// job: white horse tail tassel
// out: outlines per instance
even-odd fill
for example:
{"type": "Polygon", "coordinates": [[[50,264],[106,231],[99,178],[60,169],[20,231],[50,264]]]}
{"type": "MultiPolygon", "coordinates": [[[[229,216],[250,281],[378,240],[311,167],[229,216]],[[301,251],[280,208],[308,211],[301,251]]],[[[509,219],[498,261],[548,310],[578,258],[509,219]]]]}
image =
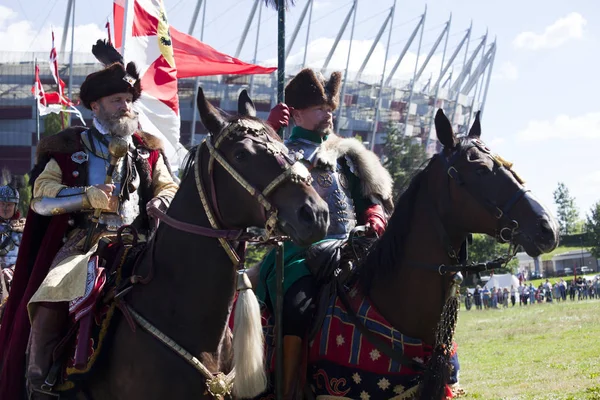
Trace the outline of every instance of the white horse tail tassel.
{"type": "Polygon", "coordinates": [[[264,359],[264,337],[261,322],[260,306],[245,270],[239,270],[237,277],[237,287],[238,295],[234,317],[233,342],[233,360],[236,373],[233,389],[234,397],[239,398],[254,398],[266,389],[267,381],[264,359]]]}

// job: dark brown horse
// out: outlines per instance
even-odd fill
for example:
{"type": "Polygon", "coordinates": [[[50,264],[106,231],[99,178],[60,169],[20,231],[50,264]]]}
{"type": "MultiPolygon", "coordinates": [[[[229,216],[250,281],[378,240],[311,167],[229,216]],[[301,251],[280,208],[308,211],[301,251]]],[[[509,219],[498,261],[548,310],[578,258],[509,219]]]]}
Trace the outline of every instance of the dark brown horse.
{"type": "MultiPolygon", "coordinates": [[[[444,147],[412,181],[399,199],[384,235],[374,246],[359,271],[358,286],[376,310],[394,329],[389,332],[399,332],[434,348],[440,341],[436,337],[436,329],[458,270],[469,270],[458,260],[459,249],[469,233],[484,233],[503,241],[522,246],[531,257],[554,250],[558,242],[558,226],[548,210],[525,189],[522,181],[511,168],[511,164],[491,152],[480,139],[481,129],[478,117],[466,138],[457,138],[446,116],[440,109],[434,118],[438,138],[444,147]]],[[[311,348],[311,376],[313,387],[328,388],[320,395],[349,396],[352,385],[357,385],[358,390],[364,390],[357,382],[365,377],[349,379],[352,375],[342,376],[337,368],[327,364],[327,352],[351,344],[367,364],[376,362],[385,352],[379,350],[366,356],[354,341],[358,330],[348,337],[347,333],[329,330],[324,336],[325,327],[314,341],[311,348]]],[[[420,399],[442,399],[449,372],[447,362],[425,370],[415,382],[421,381],[420,399]]],[[[387,381],[381,381],[376,395],[371,393],[371,398],[391,398],[402,393],[387,381]]],[[[337,318],[342,331],[348,321],[336,315],[335,310],[330,322],[337,318]]],[[[358,307],[364,306],[354,293],[351,300],[358,307]]],[[[342,350],[338,350],[346,364],[349,359],[342,350]]],[[[399,360],[406,365],[414,360],[399,360]]],[[[361,317],[362,323],[374,321],[361,317]]],[[[370,342],[377,349],[377,343],[370,342]]],[[[453,331],[453,323],[448,334],[453,331]]]]}
{"type": "MultiPolygon", "coordinates": [[[[225,119],[208,103],[200,89],[197,101],[202,121],[211,135],[205,142],[191,151],[179,190],[136,270],[142,276],[152,278],[137,286],[124,298],[137,329],[134,333],[126,319],[120,316],[112,344],[93,377],[87,383],[86,393],[93,399],[212,399],[199,363],[211,374],[224,373],[211,383],[211,392],[217,393],[227,385],[227,374],[235,367],[234,394],[240,398],[251,397],[264,389],[265,378],[260,320],[249,321],[250,328],[241,327],[240,340],[232,337],[228,324],[236,289],[236,257],[224,249],[237,250],[237,243],[190,232],[202,227],[208,232],[212,226],[230,230],[239,230],[253,226],[277,225],[298,244],[309,244],[323,237],[328,227],[328,208],[306,179],[308,173],[287,156],[287,150],[275,132],[267,125],[255,118],[255,108],[245,92],[240,96],[240,115],[225,119]],[[152,334],[148,323],[161,332],[152,334]]],[[[258,311],[258,303],[246,305],[250,308],[240,313],[258,311]]],[[[242,325],[236,312],[236,330],[242,325]]]]}

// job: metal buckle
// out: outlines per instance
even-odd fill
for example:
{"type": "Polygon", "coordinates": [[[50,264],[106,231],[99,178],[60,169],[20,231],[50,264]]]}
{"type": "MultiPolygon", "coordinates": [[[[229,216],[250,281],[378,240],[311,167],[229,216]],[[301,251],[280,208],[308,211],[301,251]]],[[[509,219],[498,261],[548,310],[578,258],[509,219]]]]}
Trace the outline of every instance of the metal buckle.
{"type": "Polygon", "coordinates": [[[500,208],[496,207],[496,209],[498,212],[499,213],[494,216],[498,219],[501,219],[503,216],[504,215],[502,210],[500,208]]]}
{"type": "Polygon", "coordinates": [[[448,175],[452,178],[455,179],[455,178],[452,174],[451,172],[453,169],[454,173],[458,174],[458,173],[457,169],[453,166],[450,166],[447,171],[448,175]]]}
{"type": "Polygon", "coordinates": [[[512,234],[513,230],[509,228],[505,227],[500,230],[499,235],[500,239],[505,242],[510,242],[512,239],[512,234]],[[506,231],[508,231],[509,235],[510,235],[509,238],[505,238],[504,233],[506,231]]]}
{"type": "Polygon", "coordinates": [[[439,265],[438,269],[438,273],[442,276],[445,274],[441,271],[444,266],[445,268],[445,264],[440,264],[442,265],[439,265]]]}

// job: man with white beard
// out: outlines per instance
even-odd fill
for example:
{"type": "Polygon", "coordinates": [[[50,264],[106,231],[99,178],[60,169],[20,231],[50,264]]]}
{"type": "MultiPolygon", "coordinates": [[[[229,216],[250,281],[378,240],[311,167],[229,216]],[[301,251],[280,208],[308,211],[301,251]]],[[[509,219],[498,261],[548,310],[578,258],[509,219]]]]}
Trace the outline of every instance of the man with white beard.
{"type": "MultiPolygon", "coordinates": [[[[26,371],[28,398],[35,399],[57,398],[57,394],[53,390],[57,373],[50,373],[56,361],[53,356],[54,350],[63,338],[69,317],[69,302],[83,295],[77,288],[85,288],[88,275],[88,263],[100,239],[112,240],[121,226],[132,225],[143,239],[149,235],[151,226],[146,210],[151,204],[165,211],[178,189],[168,165],[159,139],[139,130],[137,115],[131,107],[141,94],[141,85],[136,65],[131,62],[126,65],[119,58],[101,70],[88,75],[81,86],[80,99],[85,107],[93,111],[93,126],[89,129],[73,127],[41,140],[37,149],[37,161],[31,176],[33,197],[15,273],[15,284],[19,273],[21,278],[20,293],[12,292],[0,332],[0,398],[9,398],[24,386],[22,370],[26,371]],[[110,162],[109,144],[117,136],[127,141],[128,151],[117,163],[112,176],[113,184],[104,184],[110,162]],[[102,210],[97,229],[93,230],[92,214],[96,210],[102,210]],[[83,248],[90,226],[93,234],[90,248],[83,248]]],[[[119,54],[110,46],[100,41],[92,49],[101,62],[119,54]],[[99,57],[99,53],[107,53],[109,57],[99,57]]]]}

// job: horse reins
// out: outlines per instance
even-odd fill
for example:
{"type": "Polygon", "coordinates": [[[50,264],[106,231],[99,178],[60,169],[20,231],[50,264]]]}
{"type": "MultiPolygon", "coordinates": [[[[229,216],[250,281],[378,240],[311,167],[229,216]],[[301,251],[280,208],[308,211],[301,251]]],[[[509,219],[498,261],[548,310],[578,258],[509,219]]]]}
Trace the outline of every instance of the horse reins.
{"type": "MultiPolygon", "coordinates": [[[[275,233],[277,222],[277,208],[267,199],[279,186],[289,181],[298,184],[311,185],[311,175],[304,165],[288,155],[285,151],[285,146],[271,138],[261,123],[250,120],[239,119],[231,122],[224,128],[213,145],[209,137],[196,149],[194,171],[195,182],[204,210],[211,225],[211,229],[177,220],[155,207],[149,207],[148,214],[175,229],[189,233],[218,239],[221,245],[237,269],[244,269],[244,257],[239,255],[231,241],[239,242],[243,252],[246,241],[268,241],[275,233]],[[265,218],[266,235],[259,237],[248,233],[244,230],[234,230],[220,229],[221,216],[218,208],[213,174],[215,160],[251,195],[262,205],[265,218]],[[218,150],[219,146],[231,133],[240,134],[238,126],[243,128],[243,134],[250,137],[253,142],[265,145],[267,149],[277,160],[283,171],[265,187],[263,191],[258,190],[230,165],[218,150]],[[209,202],[200,170],[202,145],[206,146],[210,154],[209,165],[209,174],[211,186],[211,202],[209,202]],[[257,140],[262,137],[266,140],[257,140]]],[[[213,374],[192,354],[183,348],[144,318],[123,300],[123,296],[129,292],[133,286],[129,286],[115,296],[118,305],[131,327],[135,331],[134,321],[150,334],[184,359],[205,377],[208,392],[218,399],[230,393],[235,375],[235,368],[226,375],[220,372],[213,374]]],[[[147,283],[152,279],[155,242],[155,235],[150,245],[151,257],[150,273],[145,278],[132,274],[131,283],[147,283]]],[[[238,284],[237,291],[252,288],[247,284],[238,284]]],[[[135,264],[134,269],[142,258],[140,255],[135,264]]],[[[238,276],[244,283],[248,280],[238,276]]]]}
{"type": "Polygon", "coordinates": [[[428,211],[433,217],[433,223],[447,255],[451,261],[450,265],[442,264],[433,264],[410,261],[410,265],[417,267],[433,269],[441,274],[466,271],[471,272],[479,272],[497,268],[510,261],[516,252],[516,247],[512,243],[513,237],[519,226],[518,222],[510,217],[510,212],[517,203],[529,190],[523,187],[523,181],[511,168],[511,164],[505,161],[501,157],[491,154],[490,150],[480,141],[472,138],[468,146],[462,146],[448,157],[444,157],[441,153],[435,156],[443,162],[448,176],[447,182],[448,186],[447,195],[449,204],[451,202],[450,193],[450,180],[453,179],[459,186],[467,191],[471,196],[497,219],[497,226],[495,238],[502,243],[507,243],[511,245],[505,257],[501,257],[495,260],[484,263],[467,263],[465,259],[460,259],[459,254],[454,247],[431,196],[427,196],[428,211]],[[514,176],[520,186],[504,205],[500,207],[493,202],[483,196],[471,186],[467,185],[455,165],[460,155],[475,147],[492,159],[497,170],[505,170],[514,176]]]}

